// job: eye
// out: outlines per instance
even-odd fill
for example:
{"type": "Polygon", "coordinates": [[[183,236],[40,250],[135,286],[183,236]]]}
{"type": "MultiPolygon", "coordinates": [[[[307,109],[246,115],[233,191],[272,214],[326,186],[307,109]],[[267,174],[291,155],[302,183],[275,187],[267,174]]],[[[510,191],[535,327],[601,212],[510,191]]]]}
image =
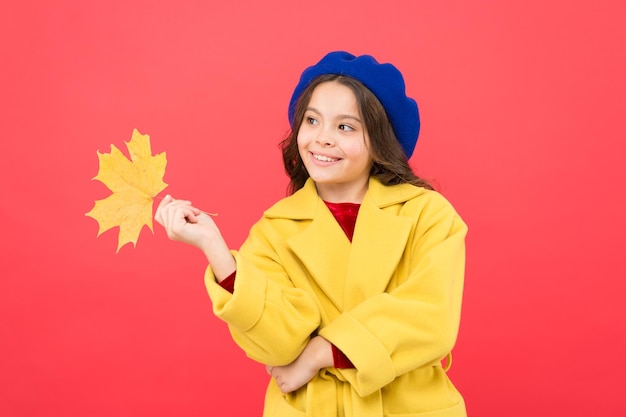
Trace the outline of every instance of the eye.
{"type": "Polygon", "coordinates": [[[308,116],[306,118],[307,123],[313,125],[315,125],[319,123],[314,117],[308,116]]]}
{"type": "Polygon", "coordinates": [[[346,124],[340,124],[339,127],[340,130],[347,131],[351,131],[355,130],[354,128],[346,124]]]}

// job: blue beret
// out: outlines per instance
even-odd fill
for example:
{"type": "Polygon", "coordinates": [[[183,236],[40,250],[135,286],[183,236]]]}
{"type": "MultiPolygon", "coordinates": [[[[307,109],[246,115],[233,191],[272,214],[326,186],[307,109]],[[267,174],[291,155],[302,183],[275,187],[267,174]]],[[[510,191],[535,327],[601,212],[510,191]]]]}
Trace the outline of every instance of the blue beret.
{"type": "Polygon", "coordinates": [[[312,80],[321,75],[328,74],[336,74],[349,76],[358,80],[372,92],[381,103],[385,110],[398,140],[408,159],[412,155],[418,138],[420,127],[419,111],[415,100],[406,96],[404,79],[399,70],[390,63],[379,64],[373,56],[365,55],[357,57],[349,53],[341,51],[335,51],[327,54],[315,65],[305,69],[293,93],[289,104],[288,115],[292,129],[293,127],[297,100],[312,80]]]}

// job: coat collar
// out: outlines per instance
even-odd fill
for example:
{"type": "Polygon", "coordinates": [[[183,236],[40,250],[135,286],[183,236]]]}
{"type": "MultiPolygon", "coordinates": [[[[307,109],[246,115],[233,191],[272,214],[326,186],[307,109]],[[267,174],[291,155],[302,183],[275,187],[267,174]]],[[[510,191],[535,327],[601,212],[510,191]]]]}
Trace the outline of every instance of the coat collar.
{"type": "MultiPolygon", "coordinates": [[[[297,220],[314,219],[320,208],[321,199],[318,195],[313,180],[309,178],[303,187],[292,195],[279,201],[265,212],[265,216],[272,218],[285,218],[297,220]]],[[[391,205],[402,203],[424,192],[422,188],[417,187],[407,184],[403,184],[391,186],[385,186],[376,177],[370,177],[367,194],[364,199],[364,204],[368,201],[378,208],[381,209],[391,205]]]]}
{"type": "Polygon", "coordinates": [[[331,213],[318,195],[313,181],[309,179],[303,188],[292,195],[280,201],[265,213],[265,217],[301,220],[311,220],[310,224],[298,233],[288,238],[287,243],[313,277],[320,290],[336,308],[338,312],[349,310],[364,300],[384,291],[405,250],[413,222],[410,218],[397,215],[395,210],[382,210],[387,207],[402,203],[423,193],[423,189],[406,184],[391,186],[385,186],[376,179],[371,177],[368,189],[360,208],[352,243],[350,243],[331,213]]]}

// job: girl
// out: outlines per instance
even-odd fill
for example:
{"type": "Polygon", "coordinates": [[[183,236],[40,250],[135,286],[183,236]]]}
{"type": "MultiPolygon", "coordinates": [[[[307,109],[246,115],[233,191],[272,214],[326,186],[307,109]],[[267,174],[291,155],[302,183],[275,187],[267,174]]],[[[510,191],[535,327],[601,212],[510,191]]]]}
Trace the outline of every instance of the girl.
{"type": "Polygon", "coordinates": [[[466,226],[449,203],[411,171],[408,160],[414,150],[420,126],[416,101],[406,96],[403,76],[392,64],[379,64],[372,56],[354,56],[345,52],[332,52],[304,71],[292,96],[288,113],[292,131],[282,143],[284,166],[290,178],[290,195],[269,208],[251,230],[240,251],[229,250],[214,221],[187,201],[165,197],[159,206],[154,219],[164,226],[170,238],[201,248],[210,263],[204,276],[215,314],[227,323],[233,338],[249,357],[265,365],[271,378],[266,393],[264,416],[406,416],[441,417],[466,416],[464,401],[447,376],[441,364],[453,347],[458,331],[464,274],[466,226]]]}

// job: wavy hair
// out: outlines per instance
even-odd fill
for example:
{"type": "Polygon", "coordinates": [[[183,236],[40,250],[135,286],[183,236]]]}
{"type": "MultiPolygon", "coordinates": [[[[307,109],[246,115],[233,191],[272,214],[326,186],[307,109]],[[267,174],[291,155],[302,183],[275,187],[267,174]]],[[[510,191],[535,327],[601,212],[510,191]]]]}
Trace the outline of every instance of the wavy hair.
{"type": "Polygon", "coordinates": [[[433,188],[429,183],[415,174],[409,164],[406,156],[394,133],[392,126],[382,105],[373,93],[359,81],[352,77],[334,74],[326,74],[315,78],[303,92],[297,101],[292,128],[286,137],[280,142],[285,170],[290,179],[287,193],[292,194],[303,187],[309,176],[299,153],[297,141],[298,133],[313,92],[317,86],[323,83],[333,81],[350,88],[356,98],[360,114],[363,119],[365,127],[370,139],[370,153],[373,163],[370,174],[378,179],[385,185],[393,185],[407,183],[432,190],[433,188]]]}

